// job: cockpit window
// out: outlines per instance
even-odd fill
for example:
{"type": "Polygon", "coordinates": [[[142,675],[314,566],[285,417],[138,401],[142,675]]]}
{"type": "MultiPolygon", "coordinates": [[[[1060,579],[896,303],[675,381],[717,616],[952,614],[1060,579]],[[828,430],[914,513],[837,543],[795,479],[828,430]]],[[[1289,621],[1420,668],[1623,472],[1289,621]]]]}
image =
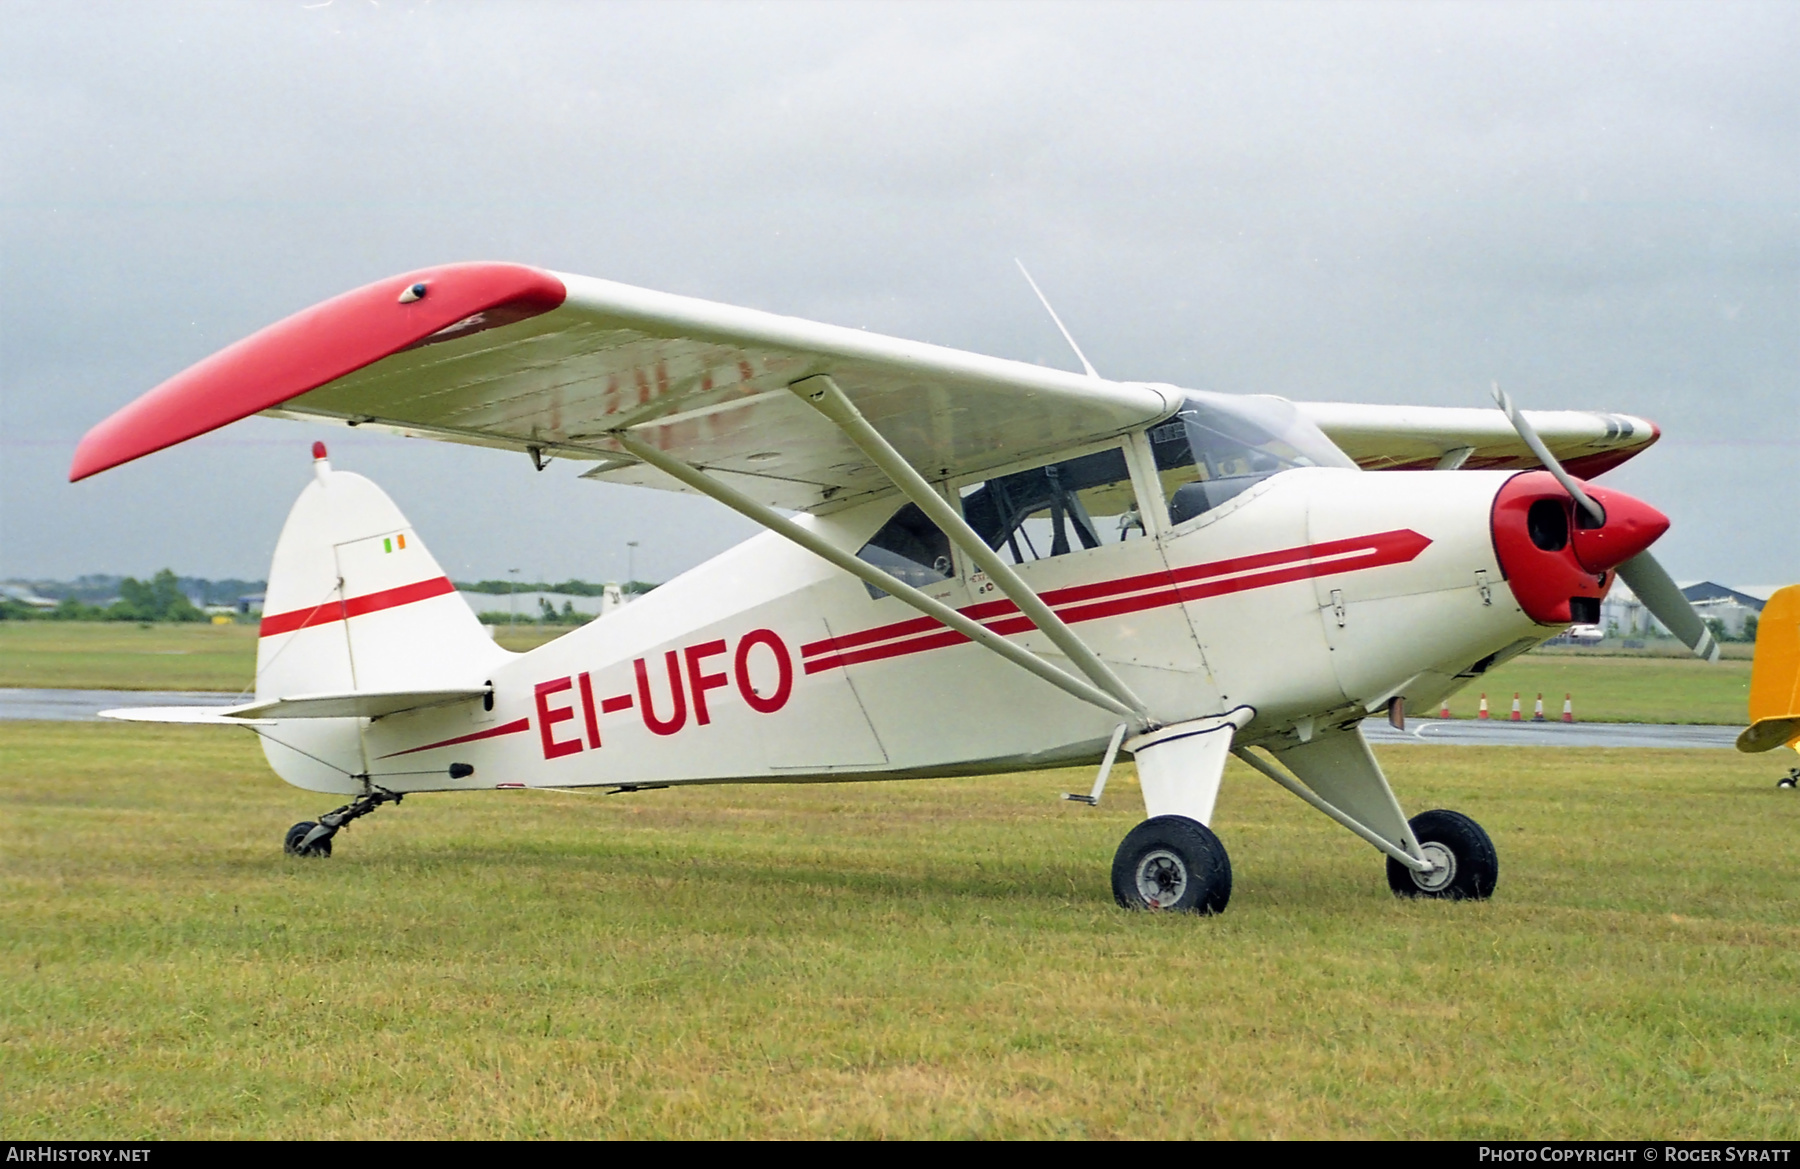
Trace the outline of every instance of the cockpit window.
{"type": "Polygon", "coordinates": [[[1288,401],[1277,398],[1188,391],[1179,414],[1150,431],[1156,463],[1169,504],[1171,523],[1178,524],[1223,503],[1270,475],[1296,467],[1333,467],[1355,469],[1356,465],[1288,401]]]}
{"type": "MultiPolygon", "coordinates": [[[[950,540],[916,505],[909,503],[895,514],[857,554],[859,558],[882,569],[906,584],[922,588],[951,577],[954,571],[950,540]]],[[[878,599],[889,594],[865,582],[871,596],[878,599]]]]}
{"type": "Polygon", "coordinates": [[[1016,564],[1119,542],[1144,530],[1123,452],[1117,447],[1077,458],[992,479],[962,489],[963,517],[988,545],[1016,564]]]}
{"type": "MultiPolygon", "coordinates": [[[[1356,465],[1290,403],[1280,398],[1187,391],[1179,413],[1148,432],[1173,524],[1178,524],[1221,504],[1272,474],[1301,466],[1356,469],[1356,465]]],[[[962,514],[969,525],[992,548],[1017,565],[1143,536],[1145,531],[1123,449],[1116,447],[962,487],[962,514]]],[[[898,510],[857,555],[906,583],[923,589],[955,575],[951,541],[912,503],[898,510]]],[[[871,597],[885,597],[884,591],[868,586],[871,597]]]]}

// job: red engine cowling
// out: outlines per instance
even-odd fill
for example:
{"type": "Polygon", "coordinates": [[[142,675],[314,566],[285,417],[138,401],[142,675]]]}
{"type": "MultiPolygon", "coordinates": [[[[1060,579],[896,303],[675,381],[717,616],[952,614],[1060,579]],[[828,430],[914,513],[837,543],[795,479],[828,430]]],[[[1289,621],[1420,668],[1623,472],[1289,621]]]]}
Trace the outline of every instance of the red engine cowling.
{"type": "Polygon", "coordinates": [[[1611,586],[1612,570],[1649,546],[1669,528],[1667,516],[1632,496],[1583,483],[1583,488],[1605,511],[1605,522],[1596,525],[1547,470],[1514,475],[1496,495],[1490,523],[1498,562],[1520,606],[1533,621],[1548,626],[1598,621],[1599,603],[1611,586]]]}

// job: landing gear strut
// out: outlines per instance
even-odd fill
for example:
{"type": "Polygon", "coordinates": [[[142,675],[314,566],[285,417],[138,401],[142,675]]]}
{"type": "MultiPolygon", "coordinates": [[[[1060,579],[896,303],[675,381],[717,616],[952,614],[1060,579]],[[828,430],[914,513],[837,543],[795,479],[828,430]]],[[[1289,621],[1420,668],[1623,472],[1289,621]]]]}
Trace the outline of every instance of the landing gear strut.
{"type": "Polygon", "coordinates": [[[400,804],[404,795],[371,785],[371,790],[349,803],[321,816],[317,822],[306,821],[295,824],[285,833],[283,851],[290,855],[306,857],[330,857],[332,850],[332,839],[339,830],[352,821],[369,814],[385,803],[400,804]]]}

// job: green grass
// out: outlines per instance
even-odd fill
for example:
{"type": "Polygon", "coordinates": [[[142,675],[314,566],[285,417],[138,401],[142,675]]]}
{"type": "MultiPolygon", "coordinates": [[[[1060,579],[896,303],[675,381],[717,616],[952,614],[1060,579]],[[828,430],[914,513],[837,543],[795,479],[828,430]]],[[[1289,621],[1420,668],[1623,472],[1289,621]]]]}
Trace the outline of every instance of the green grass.
{"type": "Polygon", "coordinates": [[[0,623],[0,686],[90,689],[197,690],[237,691],[247,685],[253,675],[257,636],[255,625],[140,625],[135,623],[11,621],[0,623]]]}
{"type": "MultiPolygon", "coordinates": [[[[1531,717],[1535,696],[1543,693],[1547,718],[1559,719],[1565,694],[1571,694],[1576,718],[1581,721],[1722,724],[1745,723],[1751,662],[1737,658],[1708,663],[1691,657],[1605,657],[1542,652],[1525,654],[1489,672],[1450,700],[1453,717],[1475,718],[1480,695],[1486,692],[1493,717],[1507,718],[1514,692],[1520,693],[1524,717],[1531,717]]],[[[1437,712],[1408,711],[1421,716],[1437,712]]]]}
{"type": "MultiPolygon", "coordinates": [[[[255,624],[216,626],[209,624],[161,625],[103,622],[0,621],[0,687],[30,687],[92,689],[237,691],[250,685],[254,670],[258,634],[255,624]]],[[[526,650],[570,631],[568,627],[542,627],[525,623],[515,630],[501,629],[497,640],[509,649],[526,650]]]]}
{"type": "Polygon", "coordinates": [[[1500,895],[1490,904],[1403,903],[1388,895],[1376,853],[1234,763],[1215,822],[1234,859],[1237,887],[1229,913],[1215,920],[1126,914],[1112,907],[1105,877],[1113,847],[1142,813],[1128,768],[1096,811],[1056,801],[1086,774],[1041,773],[968,781],[676,790],[615,797],[521,792],[416,797],[358,823],[328,861],[281,857],[281,831],[330,803],[275,781],[248,735],[194,728],[0,723],[0,1131],[7,1139],[201,1137],[985,1136],[1792,1137],[1799,1119],[1800,798],[1773,789],[1774,765],[1728,752],[1398,748],[1383,755],[1407,807],[1454,806],[1485,822],[1501,851],[1500,895]]]}

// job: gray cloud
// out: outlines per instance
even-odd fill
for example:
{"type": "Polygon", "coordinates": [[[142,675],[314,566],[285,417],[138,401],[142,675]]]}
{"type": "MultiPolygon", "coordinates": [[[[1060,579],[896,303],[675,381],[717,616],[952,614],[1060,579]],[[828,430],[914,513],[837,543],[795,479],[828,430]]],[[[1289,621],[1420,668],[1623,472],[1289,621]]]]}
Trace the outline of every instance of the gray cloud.
{"type": "MultiPolygon", "coordinates": [[[[1204,5],[1176,6],[395,5],[11,7],[0,53],[0,450],[0,574],[179,568],[203,574],[260,575],[289,499],[305,479],[308,428],[254,420],[79,486],[61,482],[73,444],[88,425],[173,372],[287,312],[384,274],[459,258],[508,258],[1058,365],[1070,360],[1010,264],[1023,255],[1102,370],[1113,375],[1312,398],[1474,404],[1496,376],[1532,405],[1626,410],[1658,419],[1667,438],[1607,481],[1649,497],[1677,522],[1661,549],[1676,574],[1750,582],[1795,579],[1800,497],[1792,490],[1800,339],[1800,11],[1785,5],[1204,5]]],[[[382,481],[457,574],[619,575],[628,538],[645,572],[664,577],[737,540],[747,529],[706,502],[576,482],[571,467],[534,474],[521,458],[333,434],[338,460],[382,481]]]]}

